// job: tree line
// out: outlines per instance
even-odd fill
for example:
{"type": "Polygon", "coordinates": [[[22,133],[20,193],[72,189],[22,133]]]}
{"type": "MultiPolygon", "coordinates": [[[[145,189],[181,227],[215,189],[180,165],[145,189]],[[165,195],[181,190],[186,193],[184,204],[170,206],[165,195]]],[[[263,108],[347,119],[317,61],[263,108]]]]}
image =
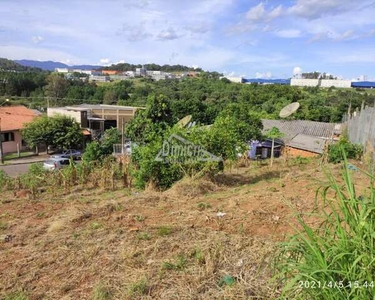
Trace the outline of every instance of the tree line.
{"type": "Polygon", "coordinates": [[[146,78],[139,78],[102,84],[82,80],[77,77],[66,78],[60,74],[45,72],[0,72],[0,97],[11,99],[10,104],[21,104],[31,108],[43,110],[48,106],[61,106],[85,103],[100,104],[98,103],[123,105],[144,106],[151,95],[162,95],[171,102],[174,117],[178,119],[188,114],[192,114],[195,120],[201,123],[208,124],[212,123],[216,116],[231,103],[239,103],[247,110],[257,114],[262,118],[277,119],[279,112],[285,105],[298,101],[302,105],[294,117],[300,119],[327,122],[340,122],[350,106],[352,110],[361,106],[362,102],[369,105],[373,105],[373,95],[363,90],[308,87],[304,88],[280,85],[236,84],[224,79],[219,79],[219,73],[202,72],[197,78],[187,78],[183,80],[161,80],[156,82],[146,78]]]}

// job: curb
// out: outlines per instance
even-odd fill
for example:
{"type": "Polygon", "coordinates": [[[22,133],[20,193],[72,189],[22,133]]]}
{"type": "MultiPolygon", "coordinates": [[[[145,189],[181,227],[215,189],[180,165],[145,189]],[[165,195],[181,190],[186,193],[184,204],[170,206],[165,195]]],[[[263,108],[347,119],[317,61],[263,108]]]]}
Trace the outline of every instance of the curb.
{"type": "Polygon", "coordinates": [[[13,162],[11,163],[7,162],[3,164],[0,164],[0,167],[3,166],[21,165],[26,164],[30,164],[40,162],[42,162],[46,160],[46,158],[43,159],[35,160],[36,161],[20,162],[13,162]]]}

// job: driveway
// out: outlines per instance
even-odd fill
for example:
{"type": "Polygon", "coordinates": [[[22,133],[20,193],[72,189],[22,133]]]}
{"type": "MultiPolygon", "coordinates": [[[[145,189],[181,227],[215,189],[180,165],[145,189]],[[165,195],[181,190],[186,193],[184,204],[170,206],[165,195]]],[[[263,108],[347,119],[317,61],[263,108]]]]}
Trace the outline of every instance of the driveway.
{"type": "Polygon", "coordinates": [[[22,164],[6,165],[2,165],[0,166],[0,170],[6,171],[5,172],[5,173],[12,177],[16,177],[16,176],[27,172],[28,171],[31,164],[32,163],[27,163],[29,164],[22,164]]]}

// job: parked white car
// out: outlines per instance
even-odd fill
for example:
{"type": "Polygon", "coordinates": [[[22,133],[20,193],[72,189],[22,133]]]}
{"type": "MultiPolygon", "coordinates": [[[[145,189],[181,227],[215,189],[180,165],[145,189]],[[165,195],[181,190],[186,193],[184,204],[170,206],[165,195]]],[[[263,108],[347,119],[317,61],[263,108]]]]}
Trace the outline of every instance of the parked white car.
{"type": "Polygon", "coordinates": [[[69,149],[60,154],[56,154],[49,156],[52,158],[66,158],[68,159],[72,157],[74,160],[78,160],[81,159],[82,154],[81,151],[80,151],[73,149],[69,149]]]}
{"type": "Polygon", "coordinates": [[[51,158],[47,160],[46,160],[43,165],[43,168],[50,171],[57,170],[61,169],[70,165],[70,159],[66,158],[51,158]]]}

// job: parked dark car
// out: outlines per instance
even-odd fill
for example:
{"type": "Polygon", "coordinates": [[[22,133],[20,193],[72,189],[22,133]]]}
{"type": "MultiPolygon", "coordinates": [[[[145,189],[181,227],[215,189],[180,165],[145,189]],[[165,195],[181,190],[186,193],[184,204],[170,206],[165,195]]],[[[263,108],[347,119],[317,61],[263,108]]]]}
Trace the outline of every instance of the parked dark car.
{"type": "Polygon", "coordinates": [[[73,158],[73,160],[77,160],[81,159],[82,155],[81,151],[80,151],[73,149],[69,149],[60,154],[56,154],[49,157],[54,158],[66,158],[68,159],[73,158]]]}

